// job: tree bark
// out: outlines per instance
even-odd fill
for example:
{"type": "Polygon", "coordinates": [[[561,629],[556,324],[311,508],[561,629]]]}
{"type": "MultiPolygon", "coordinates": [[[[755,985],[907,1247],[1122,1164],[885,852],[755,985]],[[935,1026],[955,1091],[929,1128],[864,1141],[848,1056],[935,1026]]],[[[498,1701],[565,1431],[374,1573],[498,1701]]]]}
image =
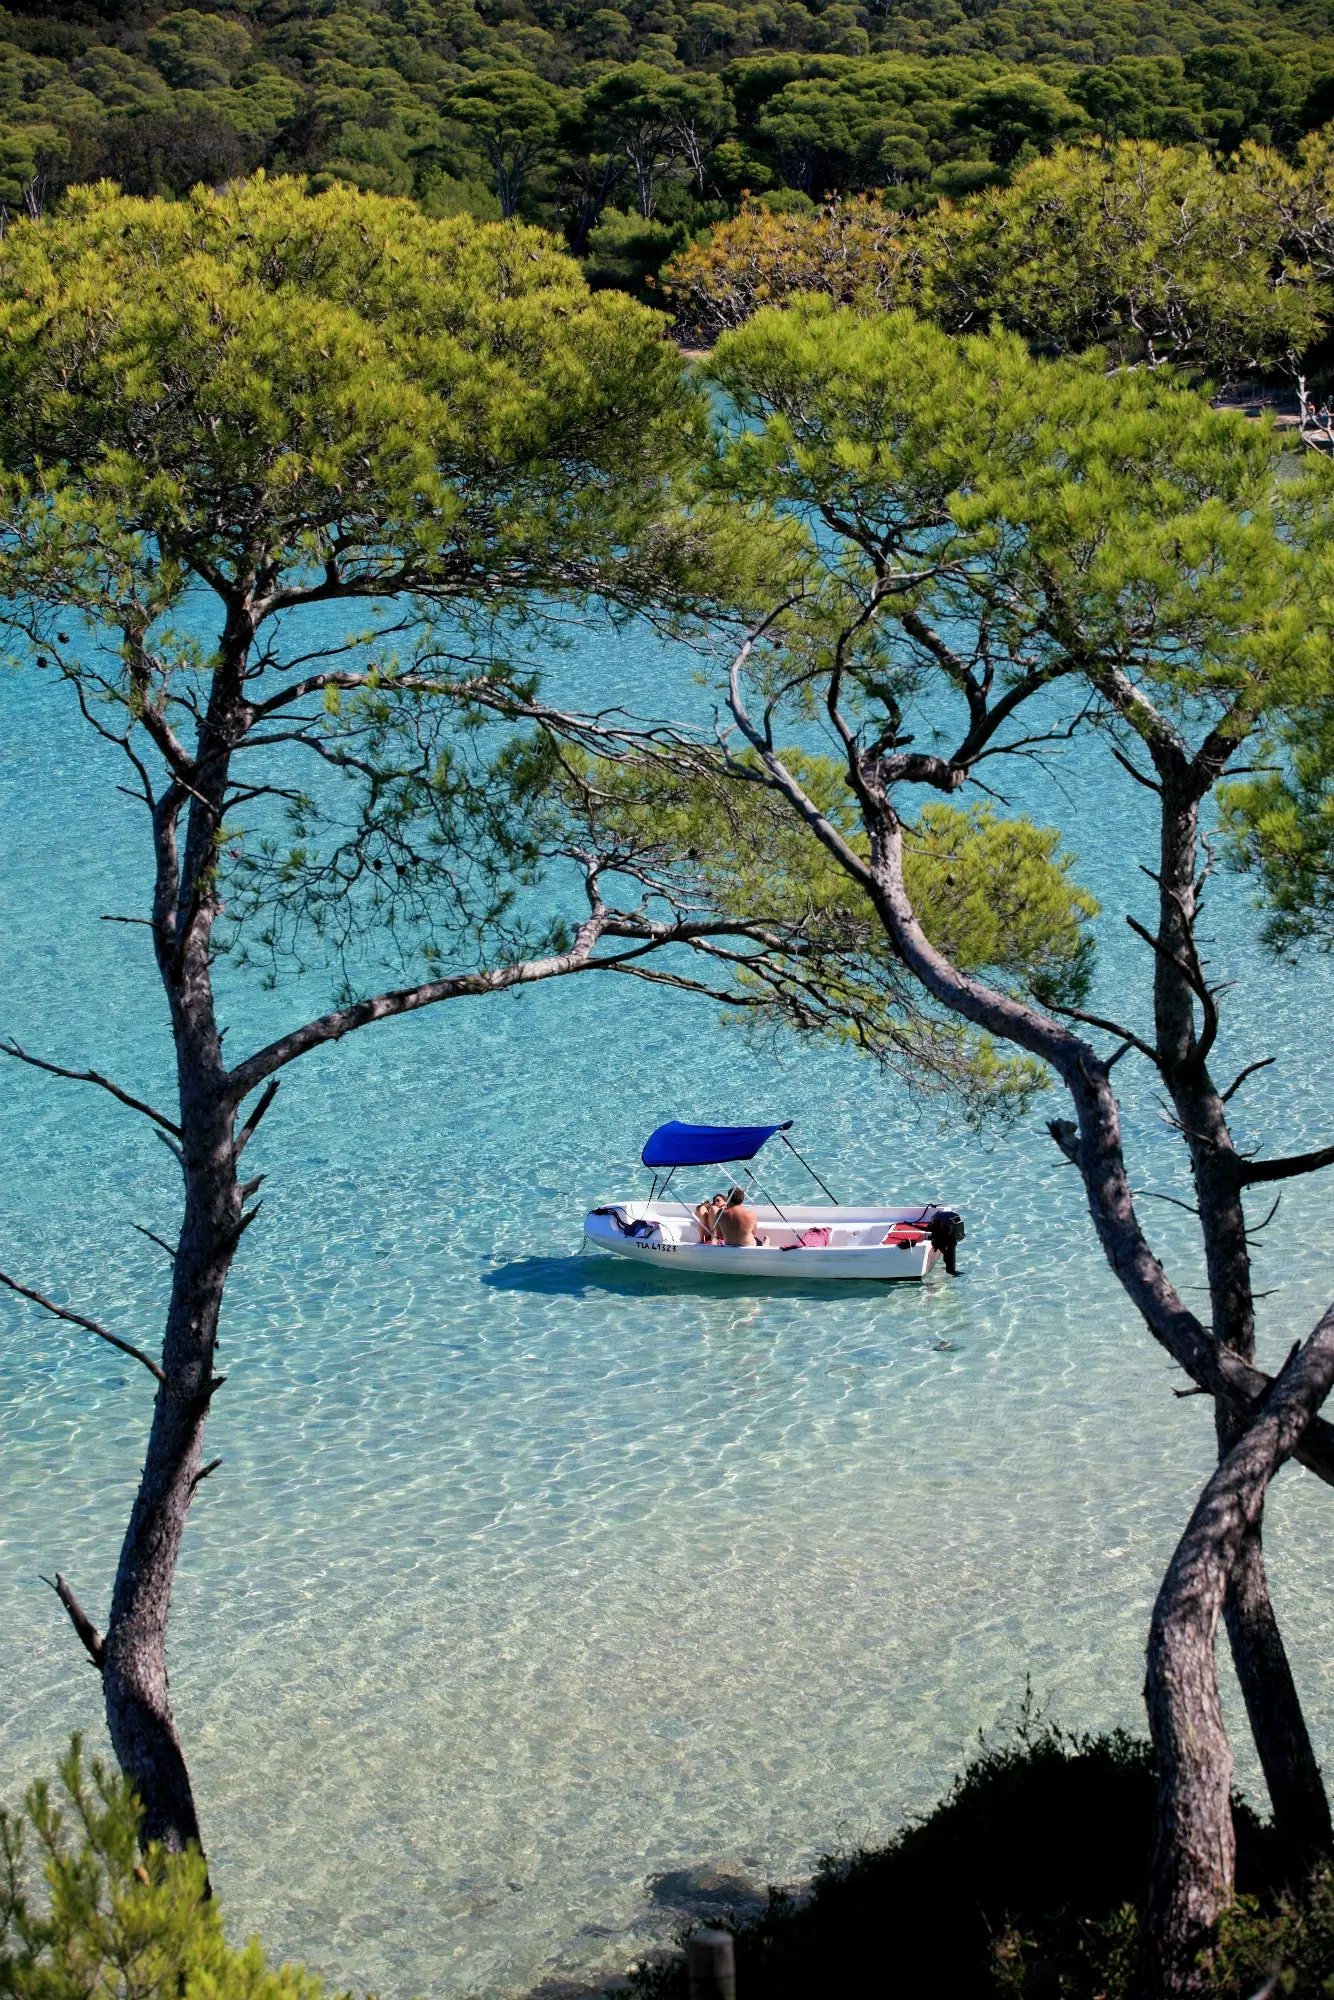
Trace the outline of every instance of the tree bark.
{"type": "MultiPolygon", "coordinates": [[[[1195,940],[1199,893],[1199,802],[1218,778],[1225,745],[1212,751],[1210,741],[1189,761],[1177,743],[1154,737],[1150,746],[1160,785],[1159,925],[1154,964],[1155,1041],[1163,1078],[1188,1148],[1205,1253],[1215,1339],[1249,1364],[1255,1357],[1254,1298],[1240,1168],[1222,1098],[1207,1064],[1216,1019],[1195,940]],[[1203,1035],[1196,1033],[1198,1008],[1205,1010],[1203,1035]]],[[[1223,1609],[1235,1669],[1270,1797],[1276,1828],[1297,1867],[1334,1841],[1327,1795],[1271,1600],[1262,1552],[1262,1507],[1240,1539],[1223,1609]]],[[[1218,1403],[1215,1410],[1220,1462],[1236,1446],[1246,1430],[1244,1417],[1218,1403]]]]}
{"type": "Polygon", "coordinates": [[[194,754],[155,808],[154,946],[175,1036],[184,1204],[162,1352],[162,1368],[141,1480],[121,1550],[104,1644],[103,1682],[108,1727],[117,1759],[143,1804],[143,1836],[175,1851],[201,1841],[199,1818],[169,1699],[166,1647],[171,1587],[189,1509],[200,1472],[209,1404],[218,1384],[214,1364],[223,1289],[244,1224],[233,1137],[234,1113],[215,1015],[211,975],[211,933],[216,914],[215,863],[232,754],[245,729],[244,668],[253,631],[246,600],[233,600],[194,754]],[[188,809],[184,855],[177,850],[180,815],[188,809]]]}
{"type": "Polygon", "coordinates": [[[1224,1618],[1232,1656],[1270,1798],[1274,1822],[1296,1872],[1333,1845],[1329,1801],[1269,1594],[1261,1541],[1262,1511],[1254,1526],[1243,1536],[1224,1597],[1224,1618]]]}
{"type": "Polygon", "coordinates": [[[1230,1803],[1232,1759],[1221,1716],[1214,1649],[1218,1619],[1242,1544],[1258,1521],[1268,1486],[1334,1383],[1334,1312],[1333,1306],[1279,1377],[1259,1414],[1228,1452],[1209,1481],[1171,1560],[1155,1604],[1149,1638],[1145,1698],[1157,1761],[1158,1789],[1150,1884],[1141,1931],[1140,1986],[1145,2000],[1169,2000],[1205,1990],[1208,1973],[1200,1958],[1233,1891],[1235,1842],[1230,1803]]]}

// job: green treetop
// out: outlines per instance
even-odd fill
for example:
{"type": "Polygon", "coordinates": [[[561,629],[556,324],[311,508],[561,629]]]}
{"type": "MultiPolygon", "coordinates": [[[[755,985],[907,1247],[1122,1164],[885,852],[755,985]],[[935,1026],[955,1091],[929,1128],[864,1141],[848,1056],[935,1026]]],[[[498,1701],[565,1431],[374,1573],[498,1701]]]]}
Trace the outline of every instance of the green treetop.
{"type": "Polygon", "coordinates": [[[562,93],[530,72],[518,68],[484,73],[457,88],[443,103],[445,115],[462,123],[477,140],[492,167],[502,218],[512,219],[535,168],[551,153],[559,128],[563,104],[562,93]]]}

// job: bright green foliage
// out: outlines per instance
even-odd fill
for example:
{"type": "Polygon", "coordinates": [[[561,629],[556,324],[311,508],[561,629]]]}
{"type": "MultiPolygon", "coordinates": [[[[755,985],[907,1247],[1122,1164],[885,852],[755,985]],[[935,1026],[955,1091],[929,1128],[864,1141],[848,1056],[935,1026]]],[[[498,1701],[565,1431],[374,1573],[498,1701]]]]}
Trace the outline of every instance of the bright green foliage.
{"type": "Polygon", "coordinates": [[[1048,352],[1077,352],[1103,344],[1112,363],[1170,362],[1225,372],[1299,353],[1318,337],[1330,309],[1328,286],[1313,279],[1291,242],[1282,206],[1258,183],[1253,160],[1226,174],[1199,152],[1127,141],[1109,149],[1065,148],[1026,167],[1009,187],[990,191],[965,208],[945,210],[922,225],[923,305],[952,329],[994,323],[1013,328],[1048,352]]]}
{"type": "Polygon", "coordinates": [[[228,1945],[217,1900],[205,1896],[206,1870],[200,1853],[166,1854],[154,1847],[141,1857],[137,1844],[138,1808],[127,1783],[96,1760],[86,1772],[77,1735],[60,1767],[60,1803],[54,1802],[44,1781],[32,1786],[21,1814],[0,1810],[0,1994],[15,2000],[320,2000],[321,1983],[298,1966],[271,1967],[256,1938],[239,1951],[228,1945]]]}
{"type": "MultiPolygon", "coordinates": [[[[945,1090],[957,1100],[969,1122],[1018,1116],[1046,1080],[1038,1065],[1003,1053],[929,1007],[892,958],[871,902],[817,841],[762,787],[674,774],[654,762],[620,765],[566,756],[566,804],[603,839],[652,854],[661,879],[673,881],[682,902],[703,898],[713,908],[772,927],[800,940],[800,952],[769,954],[761,973],[738,977],[748,1004],[733,1017],[752,1031],[782,1024],[856,1045],[910,1079],[916,1091],[945,1090]]],[[[960,965],[1022,995],[1077,1002],[1085,997],[1095,955],[1089,925],[1098,905],[1072,878],[1072,862],[1053,831],[990,812],[929,803],[909,829],[905,874],[930,938],[960,965]]],[[[868,851],[843,769],[829,758],[792,747],[784,759],[857,853],[868,851]]]]}
{"type": "Polygon", "coordinates": [[[1312,700],[1309,693],[1285,716],[1277,747],[1282,757],[1280,769],[1230,786],[1224,793],[1224,815],[1234,861],[1257,876],[1266,917],[1265,938],[1272,947],[1287,954],[1308,943],[1326,951],[1334,949],[1334,682],[1325,676],[1324,699],[1312,700]]]}
{"type": "MultiPolygon", "coordinates": [[[[711,492],[756,508],[787,507],[839,533],[819,568],[842,589],[855,590],[865,565],[881,550],[895,567],[910,568],[929,547],[938,575],[922,587],[964,607],[998,569],[1036,589],[1040,574],[1066,578],[1084,621],[1113,629],[1152,591],[1157,631],[1144,657],[1149,672],[1173,632],[1175,655],[1188,635],[1208,645],[1198,670],[1245,677],[1258,644],[1274,639],[1281,606],[1284,642],[1298,630],[1279,499],[1271,486],[1277,446],[1266,433],[1150,373],[1105,376],[1098,362],[1042,363],[1009,335],[950,338],[905,312],[871,319],[811,299],[783,313],[770,310],[720,340],[710,373],[736,405],[737,417],[710,477],[711,492]],[[1234,628],[1204,624],[1214,574],[1227,564],[1226,590],[1244,579],[1256,602],[1234,628]],[[1197,557],[1195,572],[1181,570],[1182,543],[1197,557]]],[[[1007,644],[1018,645],[1022,627],[1006,631],[1007,644]]]]}
{"type": "MultiPolygon", "coordinates": [[[[861,200],[786,219],[784,230],[761,230],[753,205],[688,248],[662,275],[690,322],[709,332],[737,324],[762,301],[808,290],[875,309],[886,302],[911,303],[952,332],[1007,326],[1048,356],[1104,348],[1109,366],[1170,363],[1214,375],[1289,362],[1320,340],[1334,306],[1334,176],[1329,139],[1313,134],[1294,163],[1251,145],[1225,172],[1202,151],[1138,140],[1058,149],[1023,166],[1009,182],[914,216],[861,200]]],[[[988,160],[935,169],[933,187],[967,168],[996,179],[988,160]]],[[[1008,101],[1009,86],[996,84],[967,101],[1008,101]]],[[[896,136],[880,140],[882,157],[900,143],[896,136]]]]}
{"type": "MultiPolygon", "coordinates": [[[[869,769],[907,759],[893,794],[905,841],[905,881],[923,929],[956,963],[1053,1005],[1077,1004],[1090,969],[1083,927],[1089,916],[1053,834],[934,801],[922,811],[913,786],[953,790],[973,775],[991,783],[1007,752],[1038,746],[1055,756],[1069,732],[1100,724],[1125,755],[1158,716],[1235,746],[1289,712],[1293,688],[1330,683],[1328,526],[1334,506],[1334,469],[1320,463],[1303,482],[1279,480],[1275,438],[1153,371],[1105,375],[1100,360],[1042,362],[1012,335],[951,338],[905,312],[872,317],[812,299],[782,312],[770,308],[719,341],[709,372],[733,413],[702,483],[707,505],[745,511],[774,533],[808,529],[800,595],[753,653],[741,681],[746,706],[781,741],[838,707],[869,769]],[[1012,702],[1009,720],[990,736],[971,736],[980,708],[1012,702]],[[1143,698],[1138,722],[1112,723],[1130,688],[1143,698]],[[957,764],[944,769],[929,750],[959,745],[957,764]]],[[[793,909],[836,907],[835,861],[813,857],[817,894],[785,859],[793,909]]],[[[849,796],[826,785],[811,796],[862,861],[849,796]]],[[[868,937],[866,947],[890,1005],[911,1013],[912,1000],[868,937]]],[[[784,803],[797,846],[816,839],[784,803]]],[[[722,782],[748,794],[739,773],[722,782]]]]}
{"type": "Polygon", "coordinates": [[[559,589],[571,558],[585,590],[595,584],[590,562],[608,565],[662,502],[664,478],[700,436],[701,413],[654,321],[623,297],[589,295],[576,267],[539,233],[456,219],[430,223],[411,207],[338,190],[309,201],[297,184],[256,182],[221,196],[200,192],[181,204],[136,202],[99,189],[76,196],[57,222],[12,230],[0,257],[0,456],[9,473],[8,518],[40,541],[51,533],[77,593],[81,547],[95,565],[106,539],[155,535],[164,558],[158,586],[174,600],[181,572],[243,574],[247,564],[285,569],[322,562],[335,536],[360,578],[407,576],[423,586],[491,568],[559,589]]]}
{"type": "MultiPolygon", "coordinates": [[[[1085,998],[1095,953],[1088,925],[1097,914],[1097,902],[1072,879],[1073,859],[1060,851],[1058,835],[1022,819],[1003,819],[987,806],[964,811],[942,803],[926,805],[909,828],[905,872],[929,937],[959,965],[1040,997],[1085,998]]],[[[799,921],[813,933],[826,926],[828,943],[856,941],[859,949],[877,957],[877,922],[868,899],[821,846],[797,827],[790,814],[757,786],[730,798],[716,785],[686,784],[601,766],[595,776],[604,793],[603,825],[655,831],[665,856],[688,856],[718,905],[735,913],[753,912],[764,921],[799,921]]],[[[867,852],[843,769],[829,758],[792,748],[785,760],[858,853],[867,852]]]]}
{"type": "Polygon", "coordinates": [[[270,696],[266,673],[294,653],[344,680],[280,710],[310,757],[311,789],[290,796],[290,847],[278,842],[274,811],[247,806],[219,841],[234,917],[270,913],[258,936],[273,951],[311,927],[340,951],[360,934],[434,957],[444,928],[455,950],[503,914],[535,857],[522,789],[493,739],[460,724],[470,675],[523,681],[532,647],[563,603],[679,606],[726,574],[729,527],[678,521],[672,483],[702,446],[708,416],[656,318],[619,293],[590,294],[576,265],[544,234],[516,225],[427,220],[414,207],[338,188],[311,200],[297,183],[256,182],[172,204],[120,198],[105,187],[73,195],[57,219],[12,228],[0,252],[0,580],[9,627],[83,689],[103,727],[138,729],[149,712],[191,736],[213,658],[243,600],[265,607],[249,671],[270,696]]]}
{"type": "Polygon", "coordinates": [[[1072,880],[1073,858],[1060,851],[1060,835],[1025,820],[1003,820],[988,805],[965,812],[943,804],[927,804],[909,831],[904,876],[914,905],[932,942],[962,970],[986,972],[995,984],[1013,983],[1042,1003],[1078,1004],[1087,998],[1096,947],[1087,926],[1098,913],[1096,900],[1072,880]]]}

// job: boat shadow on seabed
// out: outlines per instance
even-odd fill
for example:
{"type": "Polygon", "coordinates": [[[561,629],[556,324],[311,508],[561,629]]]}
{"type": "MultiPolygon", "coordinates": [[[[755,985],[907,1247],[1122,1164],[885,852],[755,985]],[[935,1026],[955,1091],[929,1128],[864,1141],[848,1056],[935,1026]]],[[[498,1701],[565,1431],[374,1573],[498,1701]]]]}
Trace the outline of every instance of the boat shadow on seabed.
{"type": "Polygon", "coordinates": [[[497,1290],[553,1296],[585,1297],[599,1292],[628,1297],[676,1295],[731,1298],[756,1296],[799,1297],[832,1300],[851,1296],[880,1301],[912,1292],[919,1298],[933,1294],[938,1286],[929,1279],[925,1286],[894,1285],[880,1280],[864,1281],[768,1278],[743,1274],[667,1272],[656,1264],[632,1265],[604,1254],[582,1252],[567,1257],[529,1257],[510,1260],[482,1274],[481,1283],[497,1290]]]}

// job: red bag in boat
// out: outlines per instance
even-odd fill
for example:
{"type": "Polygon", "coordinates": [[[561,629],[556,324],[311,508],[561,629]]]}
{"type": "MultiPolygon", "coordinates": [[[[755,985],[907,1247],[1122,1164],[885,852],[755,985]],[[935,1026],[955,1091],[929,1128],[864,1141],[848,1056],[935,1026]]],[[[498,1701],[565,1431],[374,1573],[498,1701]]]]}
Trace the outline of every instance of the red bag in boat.
{"type": "Polygon", "coordinates": [[[883,1246],[896,1247],[912,1247],[926,1240],[929,1232],[918,1226],[901,1223],[892,1226],[883,1240],[883,1246]]]}
{"type": "Polygon", "coordinates": [[[790,1251],[805,1248],[824,1248],[829,1246],[831,1235],[829,1227],[819,1226],[800,1232],[795,1243],[781,1246],[783,1250],[790,1251]]]}

